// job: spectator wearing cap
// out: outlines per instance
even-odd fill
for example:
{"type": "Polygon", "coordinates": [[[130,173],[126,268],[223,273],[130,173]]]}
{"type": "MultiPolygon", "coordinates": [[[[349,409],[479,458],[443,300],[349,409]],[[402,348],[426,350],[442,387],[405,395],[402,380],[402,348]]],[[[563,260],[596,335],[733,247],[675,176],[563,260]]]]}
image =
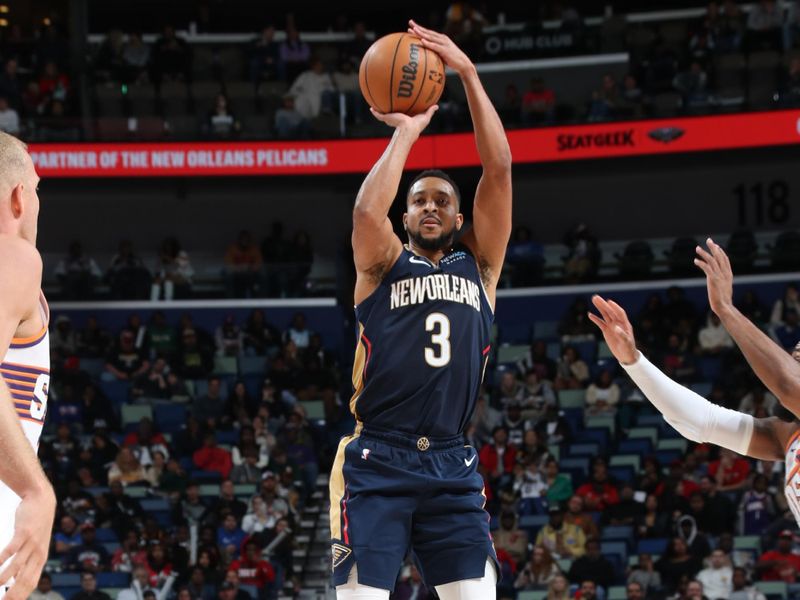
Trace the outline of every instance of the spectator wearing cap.
{"type": "Polygon", "coordinates": [[[279,495],[279,483],[275,473],[271,471],[265,471],[261,484],[260,495],[264,502],[266,509],[268,515],[272,518],[274,523],[279,519],[288,516],[290,511],[288,502],[279,495]]]}
{"type": "Polygon", "coordinates": [[[43,571],[40,576],[37,588],[32,592],[28,598],[28,600],[65,600],[63,596],[58,592],[52,589],[52,579],[49,573],[45,571],[43,571]]]}
{"type": "Polygon", "coordinates": [[[254,586],[259,592],[259,597],[264,597],[266,590],[275,580],[275,572],[272,565],[261,557],[260,553],[261,549],[258,543],[254,540],[248,540],[244,545],[244,556],[231,562],[229,566],[229,570],[235,570],[241,583],[254,586]]]}
{"type": "Polygon", "coordinates": [[[111,600],[109,595],[97,589],[97,582],[94,574],[90,572],[85,572],[81,574],[80,581],[81,590],[71,596],[70,600],[111,600]]]}
{"type": "Polygon", "coordinates": [[[585,551],[586,538],[582,529],[573,524],[566,523],[564,519],[564,510],[559,504],[552,504],[549,509],[549,522],[539,532],[536,539],[536,545],[544,545],[556,559],[569,558],[576,558],[583,555],[585,551]]]}
{"type": "Polygon", "coordinates": [[[82,543],[71,548],[67,554],[65,561],[68,569],[72,571],[80,571],[96,573],[107,569],[109,565],[109,556],[104,546],[96,541],[96,532],[94,523],[90,522],[86,522],[80,527],[82,543]]]}
{"type": "Polygon", "coordinates": [[[792,551],[794,535],[791,530],[785,529],[780,532],[777,543],[776,548],[762,554],[759,559],[756,568],[762,580],[767,581],[783,581],[794,584],[797,580],[797,574],[800,569],[800,557],[792,551]]]}

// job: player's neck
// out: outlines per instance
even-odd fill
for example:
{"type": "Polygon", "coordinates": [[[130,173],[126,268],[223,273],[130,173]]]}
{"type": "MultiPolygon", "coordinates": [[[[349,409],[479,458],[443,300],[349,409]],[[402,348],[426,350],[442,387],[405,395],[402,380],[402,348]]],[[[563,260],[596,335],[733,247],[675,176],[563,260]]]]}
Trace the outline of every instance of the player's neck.
{"type": "Polygon", "coordinates": [[[448,253],[446,251],[441,249],[437,250],[429,250],[421,248],[412,241],[405,244],[405,248],[417,255],[426,258],[433,264],[438,266],[439,261],[448,253]]]}

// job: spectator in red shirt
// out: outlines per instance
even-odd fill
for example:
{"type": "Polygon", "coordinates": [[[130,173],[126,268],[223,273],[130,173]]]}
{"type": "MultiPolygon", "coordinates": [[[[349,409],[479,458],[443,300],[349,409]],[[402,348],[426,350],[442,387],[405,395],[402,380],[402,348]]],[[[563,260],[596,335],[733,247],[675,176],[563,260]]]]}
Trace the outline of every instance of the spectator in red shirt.
{"type": "Polygon", "coordinates": [[[259,591],[263,593],[264,588],[275,580],[275,575],[274,570],[271,564],[259,555],[260,548],[257,542],[253,540],[250,540],[245,543],[244,550],[244,557],[231,562],[229,569],[237,571],[239,579],[242,584],[255,586],[259,591]]]}
{"type": "Polygon", "coordinates": [[[747,484],[750,471],[750,465],[748,461],[730,450],[726,449],[721,449],[719,459],[710,463],[708,471],[709,475],[716,480],[718,491],[723,492],[737,490],[744,488],[747,484]]]}
{"type": "Polygon", "coordinates": [[[43,73],[38,82],[40,94],[50,100],[57,100],[62,102],[66,102],[70,87],[69,76],[59,72],[58,65],[54,62],[50,61],[45,64],[43,73]]]}
{"type": "Polygon", "coordinates": [[[603,511],[607,506],[619,503],[619,497],[617,489],[609,480],[606,461],[602,458],[597,457],[594,461],[592,467],[592,475],[590,481],[579,487],[576,491],[576,495],[583,497],[586,510],[591,512],[598,511],[603,511]]]}
{"type": "Polygon", "coordinates": [[[539,123],[551,123],[553,119],[556,99],[553,91],[545,87],[542,77],[532,77],[530,84],[529,91],[523,96],[522,109],[523,124],[528,125],[539,123]]]}
{"type": "Polygon", "coordinates": [[[194,464],[200,469],[207,471],[218,471],[224,479],[228,479],[232,466],[232,460],[230,452],[224,449],[217,447],[216,439],[213,433],[205,434],[203,447],[194,452],[193,457],[194,464]]]}
{"type": "Polygon", "coordinates": [[[761,574],[761,579],[768,581],[784,581],[788,583],[795,583],[797,580],[797,573],[800,568],[800,557],[792,552],[792,545],[794,536],[791,530],[783,530],[779,535],[776,549],[763,553],[759,559],[756,568],[761,574]]]}
{"type": "Polygon", "coordinates": [[[507,430],[503,427],[497,427],[492,431],[493,442],[485,445],[481,450],[479,462],[485,469],[490,481],[495,481],[501,478],[505,474],[511,474],[516,461],[517,449],[513,446],[507,444],[508,436],[507,430]]]}

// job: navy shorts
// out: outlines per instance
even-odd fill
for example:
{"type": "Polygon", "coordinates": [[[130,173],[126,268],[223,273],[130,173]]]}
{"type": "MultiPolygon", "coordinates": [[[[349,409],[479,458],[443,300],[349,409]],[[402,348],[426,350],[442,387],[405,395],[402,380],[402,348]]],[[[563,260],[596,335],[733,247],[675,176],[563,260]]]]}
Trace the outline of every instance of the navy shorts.
{"type": "Polygon", "coordinates": [[[334,585],[344,585],[353,566],[357,564],[358,583],[392,591],[404,558],[411,552],[426,583],[430,586],[483,577],[487,558],[497,561],[489,530],[489,515],[484,509],[485,499],[483,478],[477,471],[478,457],[474,448],[464,445],[463,435],[450,438],[430,438],[364,428],[361,432],[358,427],[354,435],[343,438],[339,445],[330,480],[331,506],[331,541],[334,585]]]}

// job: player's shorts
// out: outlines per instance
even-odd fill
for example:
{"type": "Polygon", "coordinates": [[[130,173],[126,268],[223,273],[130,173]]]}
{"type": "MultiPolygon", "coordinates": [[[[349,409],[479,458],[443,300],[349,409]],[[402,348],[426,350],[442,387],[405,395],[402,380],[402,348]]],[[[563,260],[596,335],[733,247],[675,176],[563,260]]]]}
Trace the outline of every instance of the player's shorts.
{"type": "Polygon", "coordinates": [[[411,552],[426,583],[431,586],[484,576],[487,557],[492,559],[499,574],[496,556],[489,530],[489,514],[485,511],[484,480],[477,471],[478,457],[475,449],[465,445],[462,435],[446,438],[432,438],[365,428],[340,442],[331,475],[331,535],[334,586],[345,584],[352,567],[357,563],[358,583],[392,591],[404,558],[411,552]]]}

